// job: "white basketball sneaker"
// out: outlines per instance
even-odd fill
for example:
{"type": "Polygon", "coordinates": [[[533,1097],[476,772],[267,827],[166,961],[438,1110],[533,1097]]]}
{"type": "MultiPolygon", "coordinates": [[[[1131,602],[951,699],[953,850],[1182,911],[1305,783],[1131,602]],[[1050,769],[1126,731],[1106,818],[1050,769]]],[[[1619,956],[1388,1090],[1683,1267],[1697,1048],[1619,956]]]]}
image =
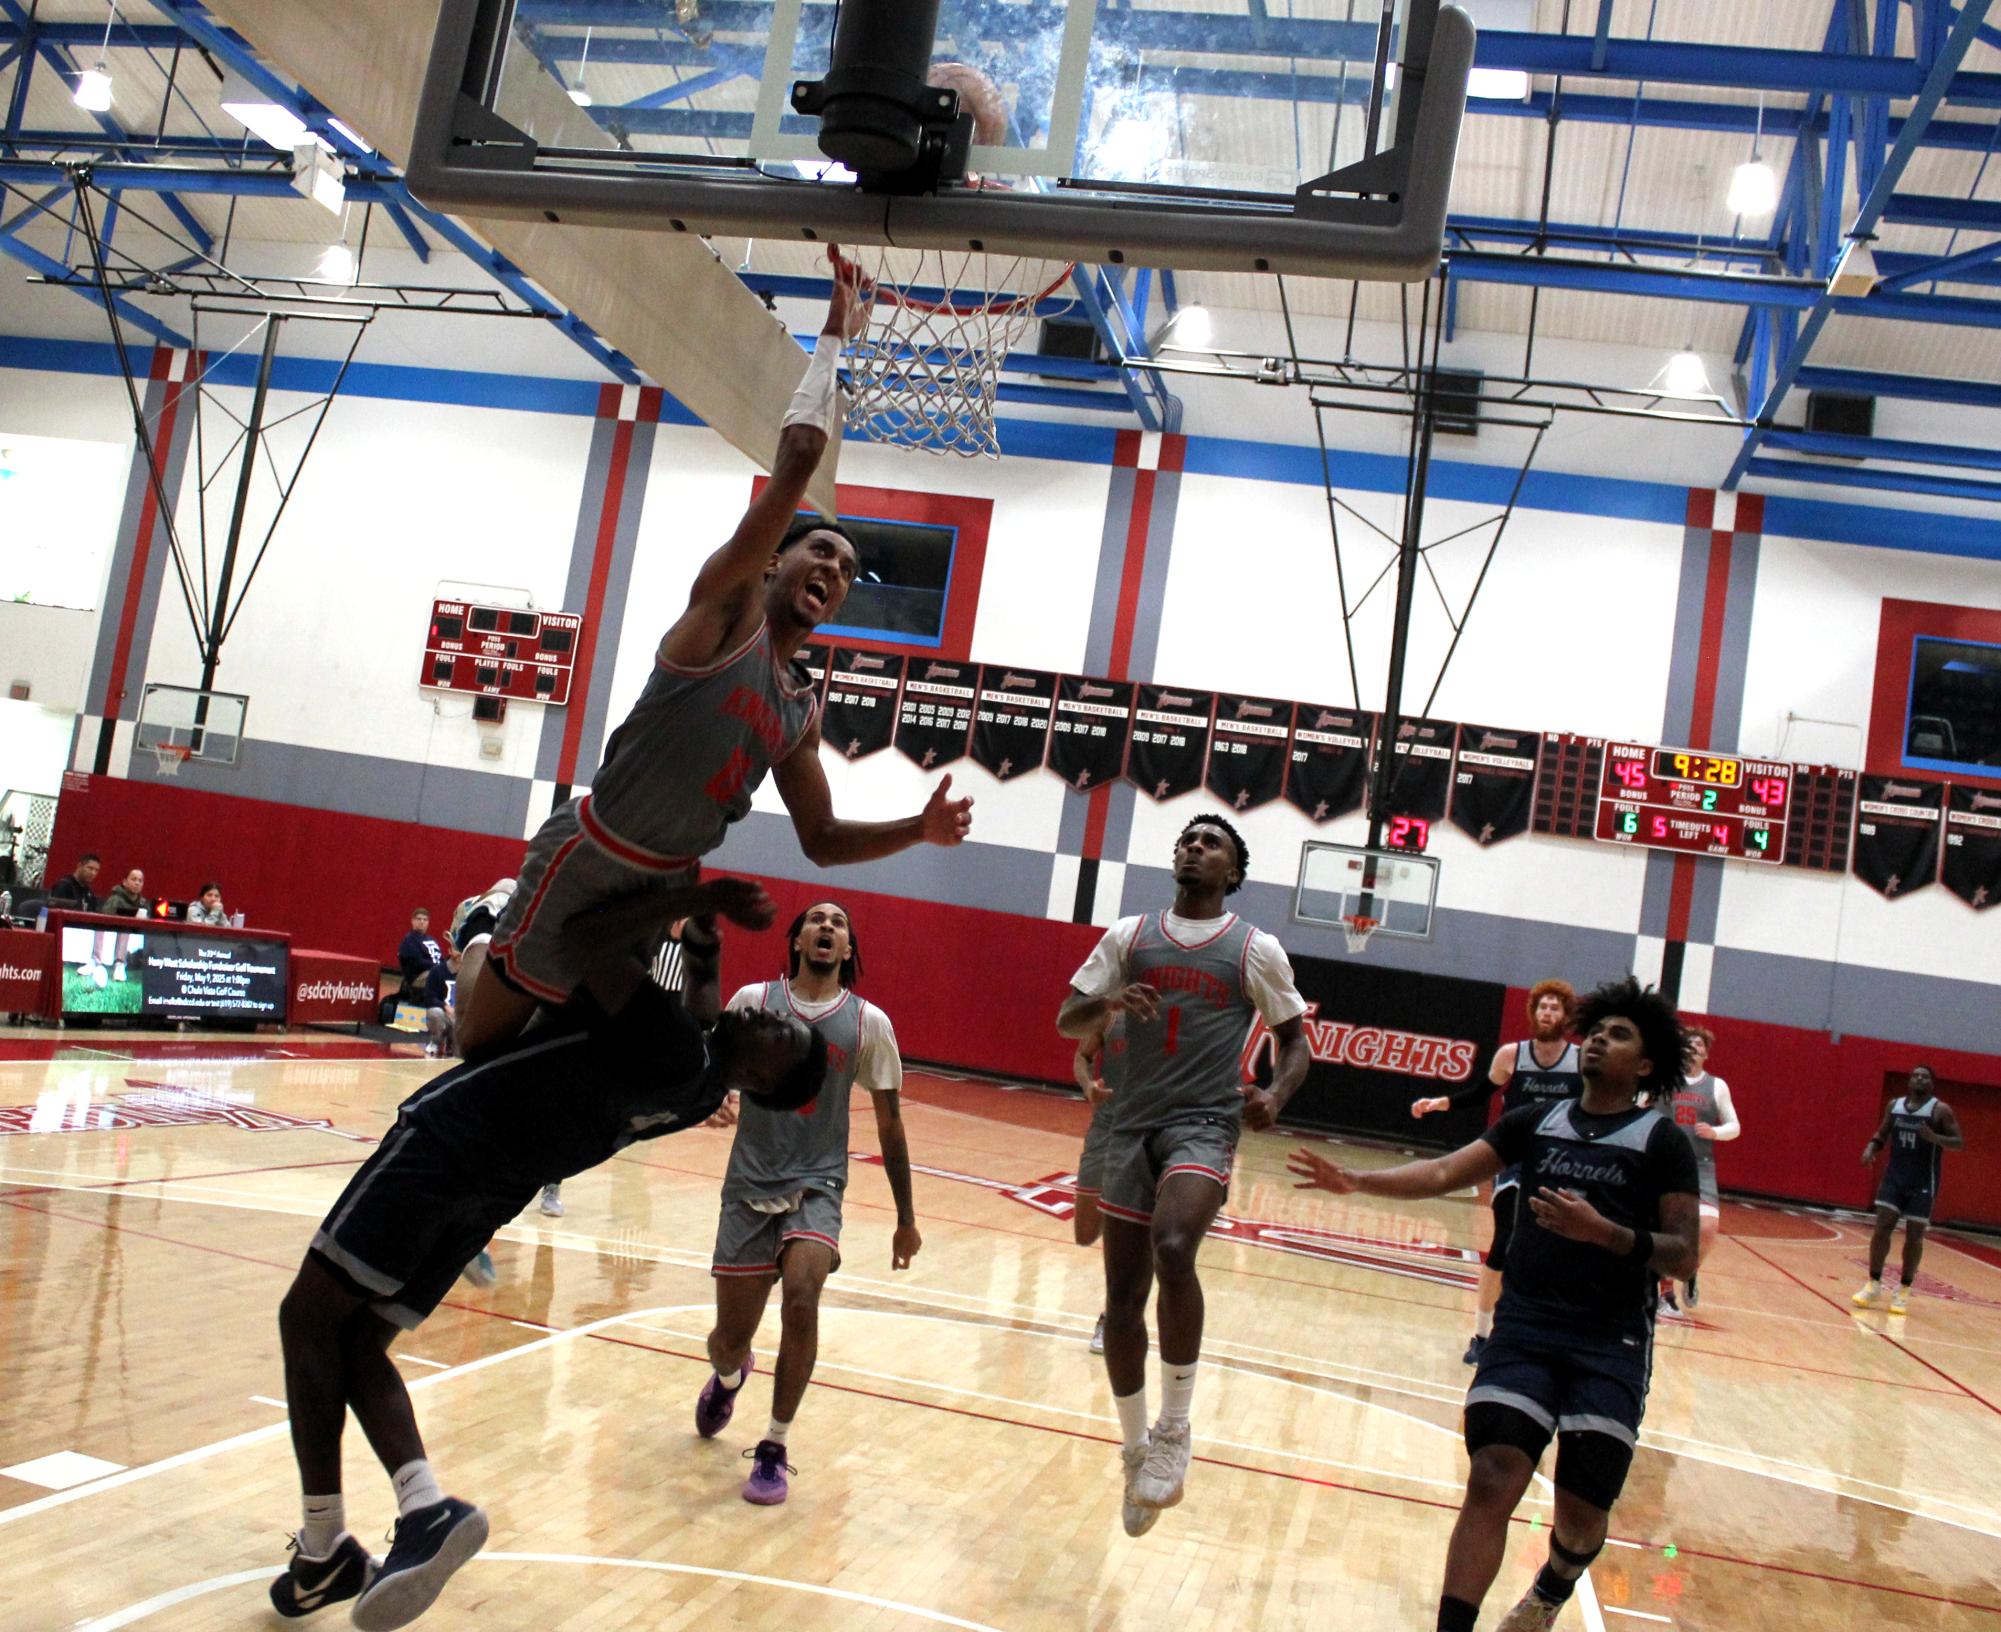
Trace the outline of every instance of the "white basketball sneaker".
{"type": "Polygon", "coordinates": [[[1122,1457],[1124,1476],[1124,1498],[1122,1504],[1122,1520],[1125,1531],[1129,1536],[1138,1537],[1147,1533],[1157,1521],[1161,1510],[1157,1507],[1143,1506],[1134,1501],[1133,1485],[1147,1459],[1148,1444],[1122,1448],[1122,1457]]]}
{"type": "Polygon", "coordinates": [[[1182,1501],[1186,1474],[1191,1454],[1191,1428],[1186,1420],[1171,1423],[1164,1420],[1154,1425],[1144,1463],[1131,1482],[1131,1498],[1140,1505],[1157,1509],[1172,1507],[1182,1501]]]}
{"type": "Polygon", "coordinates": [[[1508,1613],[1498,1625],[1496,1632],[1549,1632],[1561,1612],[1563,1606],[1549,1602],[1531,1589],[1508,1613]]]}

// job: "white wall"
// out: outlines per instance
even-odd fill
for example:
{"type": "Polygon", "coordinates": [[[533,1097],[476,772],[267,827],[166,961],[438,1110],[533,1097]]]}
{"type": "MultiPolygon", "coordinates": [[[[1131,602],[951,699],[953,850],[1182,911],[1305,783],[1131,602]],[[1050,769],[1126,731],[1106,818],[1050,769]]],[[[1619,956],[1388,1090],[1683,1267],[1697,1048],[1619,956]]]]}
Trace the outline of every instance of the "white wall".
{"type": "Polygon", "coordinates": [[[0,699],[0,795],[10,791],[53,793],[59,790],[63,771],[67,768],[74,718],[72,710],[0,699]]]}

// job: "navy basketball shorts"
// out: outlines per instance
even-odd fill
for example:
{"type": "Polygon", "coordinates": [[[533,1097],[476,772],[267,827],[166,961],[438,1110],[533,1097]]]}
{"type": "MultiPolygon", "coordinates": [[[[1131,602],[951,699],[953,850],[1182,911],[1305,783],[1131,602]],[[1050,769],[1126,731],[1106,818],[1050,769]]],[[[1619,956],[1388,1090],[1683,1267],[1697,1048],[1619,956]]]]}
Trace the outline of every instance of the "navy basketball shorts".
{"type": "Polygon", "coordinates": [[[1187,1173],[1215,1182],[1227,1195],[1240,1128],[1237,1119],[1199,1115],[1159,1128],[1140,1130],[1115,1129],[1106,1137],[1099,1209],[1108,1216],[1139,1224],[1150,1224],[1159,1186],[1173,1175],[1187,1173]]]}
{"type": "Polygon", "coordinates": [[[1105,1155],[1110,1136],[1114,1099],[1108,1097],[1095,1107],[1083,1144],[1078,1163],[1077,1190],[1095,1196],[1102,1192],[1104,1184],[1105,1155]]]}
{"type": "Polygon", "coordinates": [[[1906,1222],[1930,1223],[1936,1194],[1932,1186],[1886,1179],[1874,1201],[1875,1208],[1891,1208],[1906,1222]]]}
{"type": "Polygon", "coordinates": [[[455,1154],[430,1133],[399,1121],[352,1178],[312,1239],[311,1250],[386,1321],[412,1331],[436,1308],[469,1262],[532,1199],[538,1187],[533,1178],[509,1178],[455,1154]]]}
{"type": "MultiPolygon", "coordinates": [[[[562,932],[569,920],[581,913],[641,893],[686,885],[700,875],[698,858],[649,858],[642,851],[623,856],[615,847],[626,848],[593,821],[586,796],[556,809],[531,840],[515,888],[488,945],[488,964],[510,988],[549,1003],[561,1003],[574,992],[583,977],[564,944],[562,932]]],[[[652,950],[647,946],[634,949],[643,956],[652,950]]]]}
{"type": "Polygon", "coordinates": [[[794,1207],[781,1211],[764,1211],[739,1196],[722,1200],[711,1276],[777,1276],[784,1250],[795,1241],[813,1241],[826,1247],[834,1254],[834,1269],[839,1268],[842,1218],[841,1192],[813,1186],[802,1190],[794,1207]]]}
{"type": "Polygon", "coordinates": [[[1553,1436],[1560,1440],[1554,1483],[1596,1507],[1609,1510],[1622,1488],[1636,1447],[1650,1383],[1651,1341],[1644,1337],[1539,1326],[1521,1315],[1502,1314],[1483,1350],[1466,1402],[1465,1441],[1470,1454],[1494,1444],[1513,1445],[1536,1461],[1553,1436]]]}

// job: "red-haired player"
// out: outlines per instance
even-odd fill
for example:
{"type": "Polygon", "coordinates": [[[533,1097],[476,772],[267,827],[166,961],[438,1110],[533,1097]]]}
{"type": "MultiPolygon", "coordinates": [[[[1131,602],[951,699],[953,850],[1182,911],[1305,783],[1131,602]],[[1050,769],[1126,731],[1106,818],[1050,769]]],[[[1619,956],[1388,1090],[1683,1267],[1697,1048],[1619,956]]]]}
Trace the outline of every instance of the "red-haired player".
{"type": "MultiPolygon", "coordinates": [[[[1493,1057],[1485,1085],[1476,1083],[1454,1095],[1418,1099],[1410,1107],[1415,1118],[1486,1098],[1494,1088],[1502,1091],[1502,1115],[1526,1105],[1538,1105],[1578,1097],[1583,1088],[1577,1045],[1567,1036],[1578,999],[1572,987],[1561,979],[1541,979],[1530,991],[1527,1006],[1531,1037],[1501,1046],[1493,1057]]],[[[1480,1274],[1475,1332],[1463,1357],[1466,1364],[1477,1365],[1489,1337],[1501,1288],[1501,1274],[1516,1220],[1518,1177],[1514,1167],[1507,1167],[1495,1178],[1491,1195],[1494,1234],[1480,1274]]]]}

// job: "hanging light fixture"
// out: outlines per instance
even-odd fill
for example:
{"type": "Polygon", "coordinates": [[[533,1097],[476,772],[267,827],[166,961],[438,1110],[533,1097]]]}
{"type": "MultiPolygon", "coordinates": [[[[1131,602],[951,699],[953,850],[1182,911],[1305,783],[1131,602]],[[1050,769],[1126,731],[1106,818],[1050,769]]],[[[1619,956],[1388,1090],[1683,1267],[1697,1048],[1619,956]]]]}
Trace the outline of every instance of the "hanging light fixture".
{"type": "Polygon", "coordinates": [[[106,113],[112,108],[112,80],[105,63],[111,31],[118,17],[114,0],[108,7],[105,31],[94,65],[78,73],[72,99],[80,109],[93,113],[106,113]]]}
{"type": "Polygon", "coordinates": [[[1214,326],[1209,309],[1198,303],[1179,306],[1160,343],[1174,349],[1202,350],[1210,345],[1214,326]]]}
{"type": "Polygon", "coordinates": [[[590,108],[594,102],[587,84],[586,72],[592,29],[587,27],[576,74],[568,86],[568,93],[573,103],[582,108],[590,108]]]}
{"type": "Polygon", "coordinates": [[[1759,218],[1771,215],[1776,210],[1779,194],[1779,180],[1773,168],[1761,155],[1763,96],[1761,91],[1751,157],[1733,170],[1727,196],[1727,206],[1735,216],[1759,218]]]}
{"type": "Polygon", "coordinates": [[[322,255],[317,264],[317,272],[322,281],[351,286],[358,280],[358,262],[347,242],[348,210],[344,209],[341,216],[341,235],[322,255]]]}
{"type": "Polygon", "coordinates": [[[1704,396],[1710,394],[1711,387],[1703,359],[1690,345],[1670,358],[1663,371],[1663,383],[1670,394],[1681,396],[1704,396]]]}

